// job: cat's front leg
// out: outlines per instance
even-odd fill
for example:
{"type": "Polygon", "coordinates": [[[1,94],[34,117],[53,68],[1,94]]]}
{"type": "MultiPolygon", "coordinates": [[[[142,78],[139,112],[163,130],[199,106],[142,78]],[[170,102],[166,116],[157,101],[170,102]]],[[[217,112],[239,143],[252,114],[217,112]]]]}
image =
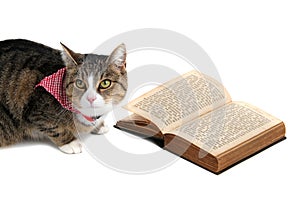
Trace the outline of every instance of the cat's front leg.
{"type": "Polygon", "coordinates": [[[56,129],[56,131],[54,131],[48,132],[48,136],[51,141],[58,146],[59,149],[63,152],[69,154],[74,154],[81,153],[82,151],[82,146],[78,139],[74,136],[72,132],[67,130],[62,130],[56,129]]]}
{"type": "Polygon", "coordinates": [[[98,135],[107,133],[108,131],[109,133],[109,127],[107,126],[102,118],[98,119],[100,121],[98,121],[96,126],[95,129],[90,133],[94,134],[98,134],[98,135]]]}
{"type": "Polygon", "coordinates": [[[82,146],[80,142],[79,143],[78,139],[76,139],[71,142],[67,144],[60,146],[59,147],[60,150],[65,153],[70,154],[74,154],[81,153],[82,151],[82,146]]]}

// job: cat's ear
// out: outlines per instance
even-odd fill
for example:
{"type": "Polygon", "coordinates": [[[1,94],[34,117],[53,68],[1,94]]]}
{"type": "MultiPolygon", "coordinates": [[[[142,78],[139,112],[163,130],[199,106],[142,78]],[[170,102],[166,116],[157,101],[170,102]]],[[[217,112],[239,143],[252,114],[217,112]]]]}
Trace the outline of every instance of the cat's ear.
{"type": "Polygon", "coordinates": [[[111,64],[119,69],[120,69],[121,73],[124,73],[126,70],[126,55],[127,55],[126,51],[126,47],[124,43],[121,44],[115,48],[109,57],[108,61],[110,66],[111,64]]]}
{"type": "Polygon", "coordinates": [[[82,64],[83,56],[82,54],[76,53],[74,52],[62,43],[60,42],[61,45],[63,49],[62,56],[63,59],[67,66],[71,66],[75,64],[77,66],[81,64],[82,64]]]}

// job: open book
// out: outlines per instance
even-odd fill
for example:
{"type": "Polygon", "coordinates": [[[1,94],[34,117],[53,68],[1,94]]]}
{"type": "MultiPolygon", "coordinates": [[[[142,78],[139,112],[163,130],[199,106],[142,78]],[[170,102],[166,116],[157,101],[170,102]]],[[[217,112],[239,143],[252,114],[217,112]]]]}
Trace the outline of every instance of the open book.
{"type": "Polygon", "coordinates": [[[116,123],[115,127],[141,136],[148,137],[161,141],[163,148],[213,172],[218,173],[240,161],[281,140],[285,138],[285,127],[282,121],[249,104],[241,102],[232,102],[230,95],[224,87],[218,82],[212,78],[199,72],[194,70],[176,78],[164,84],[157,87],[129,103],[125,108],[134,113],[116,123]]]}

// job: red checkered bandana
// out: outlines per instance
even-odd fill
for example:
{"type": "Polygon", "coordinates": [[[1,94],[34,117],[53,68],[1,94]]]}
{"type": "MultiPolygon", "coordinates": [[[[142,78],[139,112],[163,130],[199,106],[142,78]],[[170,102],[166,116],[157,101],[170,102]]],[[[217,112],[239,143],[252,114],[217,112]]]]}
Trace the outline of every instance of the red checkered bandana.
{"type": "Polygon", "coordinates": [[[75,109],[74,109],[71,102],[67,100],[66,92],[63,88],[63,80],[66,70],[66,68],[62,68],[55,73],[51,75],[44,78],[40,83],[35,86],[35,88],[40,86],[45,88],[49,93],[53,95],[62,106],[66,109],[76,113],[78,113],[80,112],[75,109]]]}

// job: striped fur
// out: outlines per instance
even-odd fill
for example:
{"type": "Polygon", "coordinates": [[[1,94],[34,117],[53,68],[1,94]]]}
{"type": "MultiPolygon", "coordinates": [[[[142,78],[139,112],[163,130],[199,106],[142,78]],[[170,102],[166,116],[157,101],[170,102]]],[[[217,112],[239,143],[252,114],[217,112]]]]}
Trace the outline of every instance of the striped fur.
{"type": "MultiPolygon", "coordinates": [[[[127,76],[125,66],[126,51],[120,58],[120,52],[124,51],[125,47],[117,47],[123,51],[114,52],[109,56],[90,54],[79,54],[72,51],[63,45],[65,51],[56,50],[38,43],[20,39],[18,40],[8,40],[0,42],[0,147],[9,145],[20,142],[25,139],[31,139],[44,137],[49,139],[59,147],[70,143],[76,139],[75,135],[79,132],[89,132],[100,129],[94,125],[98,123],[85,124],[80,122],[75,115],[61,106],[44,88],[40,87],[35,89],[35,85],[40,82],[43,78],[66,66],[67,72],[64,81],[64,85],[68,98],[75,106],[80,107],[79,102],[85,91],[76,87],[74,82],[78,79],[85,81],[92,74],[94,78],[95,87],[99,95],[109,104],[117,104],[124,98],[127,88],[127,76]],[[99,83],[104,79],[108,79],[112,81],[112,86],[104,90],[99,88],[99,83]]],[[[103,126],[102,122],[98,125],[103,126]]]]}

